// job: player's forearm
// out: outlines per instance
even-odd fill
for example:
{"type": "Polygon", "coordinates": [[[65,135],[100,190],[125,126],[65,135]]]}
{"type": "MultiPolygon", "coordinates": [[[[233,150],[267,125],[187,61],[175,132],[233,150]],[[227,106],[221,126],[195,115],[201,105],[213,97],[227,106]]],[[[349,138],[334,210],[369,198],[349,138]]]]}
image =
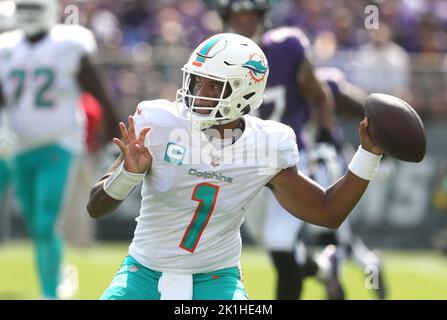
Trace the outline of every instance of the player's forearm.
{"type": "Polygon", "coordinates": [[[118,124],[119,118],[117,108],[107,94],[104,83],[99,71],[90,60],[88,56],[85,56],[81,61],[81,68],[78,76],[78,80],[83,90],[90,93],[97,100],[104,110],[105,123],[107,127],[107,131],[110,138],[119,136],[118,124]]]}
{"type": "Polygon", "coordinates": [[[358,202],[367,186],[368,181],[361,179],[349,172],[335,184],[326,190],[313,181],[306,177],[302,177],[308,181],[304,189],[301,181],[289,179],[288,186],[275,189],[273,191],[277,199],[284,208],[297,218],[312,224],[334,229],[338,228],[358,202]]]}
{"type": "Polygon", "coordinates": [[[323,216],[329,227],[334,228],[338,228],[343,222],[361,198],[367,187],[369,182],[373,177],[378,168],[381,158],[382,150],[373,144],[366,132],[367,122],[362,120],[359,128],[360,136],[363,145],[360,146],[352,159],[348,167],[349,169],[342,178],[333,185],[324,191],[324,195],[322,201],[318,202],[317,208],[319,212],[317,216],[323,216]]]}
{"type": "Polygon", "coordinates": [[[343,178],[342,178],[336,183],[327,189],[324,194],[323,207],[321,212],[325,217],[325,219],[328,223],[328,227],[333,228],[337,228],[342,224],[354,207],[355,207],[367,188],[369,181],[360,178],[348,170],[343,178]]]}
{"type": "Polygon", "coordinates": [[[118,127],[119,119],[117,108],[111,100],[107,94],[104,86],[98,74],[92,71],[91,77],[93,78],[91,82],[86,86],[86,90],[91,94],[92,94],[102,107],[104,111],[105,124],[107,132],[109,138],[118,137],[119,133],[118,127]]]}
{"type": "Polygon", "coordinates": [[[90,198],[88,202],[87,207],[88,212],[91,217],[97,219],[102,217],[112,212],[118,208],[122,201],[114,199],[107,194],[104,189],[104,184],[111,175],[118,169],[124,159],[121,153],[111,166],[106,174],[95,184],[90,193],[90,198]]]}
{"type": "Polygon", "coordinates": [[[334,107],[335,105],[334,100],[328,88],[323,84],[321,88],[317,94],[312,97],[311,102],[313,104],[315,112],[317,126],[328,130],[332,130],[334,126],[335,121],[334,114],[334,107]]]}
{"type": "Polygon", "coordinates": [[[349,165],[349,171],[331,187],[325,189],[308,177],[299,172],[293,167],[281,170],[278,174],[269,181],[269,185],[280,204],[295,217],[310,223],[330,228],[338,228],[343,222],[358,202],[362,196],[367,187],[368,183],[373,177],[379,165],[381,150],[365,137],[366,131],[366,122],[362,121],[360,128],[360,136],[364,143],[364,147],[359,147],[349,165]]]}
{"type": "Polygon", "coordinates": [[[90,216],[95,219],[101,218],[117,209],[122,202],[122,201],[114,199],[107,194],[104,190],[103,186],[109,175],[107,175],[102,179],[92,188],[89,201],[87,205],[87,209],[90,216]]]}
{"type": "Polygon", "coordinates": [[[306,59],[302,64],[297,75],[297,83],[300,91],[311,105],[316,123],[319,128],[324,128],[331,131],[335,123],[335,114],[334,116],[335,104],[334,99],[330,89],[326,84],[319,81],[316,76],[312,64],[306,59]]]}

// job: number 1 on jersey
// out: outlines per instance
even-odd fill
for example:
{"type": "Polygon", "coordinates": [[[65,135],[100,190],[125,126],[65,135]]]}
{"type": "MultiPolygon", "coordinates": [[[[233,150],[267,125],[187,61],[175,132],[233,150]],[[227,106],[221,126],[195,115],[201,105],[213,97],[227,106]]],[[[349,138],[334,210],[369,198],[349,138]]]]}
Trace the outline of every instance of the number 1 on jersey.
{"type": "Polygon", "coordinates": [[[186,231],[179,246],[183,249],[193,253],[208,222],[213,212],[219,190],[219,186],[208,183],[200,183],[195,188],[192,195],[192,200],[198,201],[199,204],[186,231]]]}

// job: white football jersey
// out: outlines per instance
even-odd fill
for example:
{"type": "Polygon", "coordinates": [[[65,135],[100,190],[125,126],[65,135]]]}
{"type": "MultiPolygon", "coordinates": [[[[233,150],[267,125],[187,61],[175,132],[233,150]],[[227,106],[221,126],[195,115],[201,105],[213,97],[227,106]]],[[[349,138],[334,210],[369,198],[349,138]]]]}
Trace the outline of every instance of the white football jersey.
{"type": "Polygon", "coordinates": [[[244,116],[245,128],[239,139],[223,148],[216,147],[217,143],[210,143],[209,138],[203,131],[191,128],[191,122],[180,117],[174,103],[162,100],[140,102],[134,117],[137,134],[144,127],[151,127],[145,142],[153,156],[152,168],[143,181],[141,208],[133,240],[129,248],[129,254],[145,266],[154,270],[163,272],[194,273],[206,272],[239,265],[241,246],[240,227],[249,203],[274,175],[282,169],[295,166],[299,158],[295,134],[291,128],[278,122],[262,120],[248,115],[244,116]]]}
{"type": "Polygon", "coordinates": [[[34,44],[27,41],[22,31],[18,30],[0,35],[0,81],[7,104],[6,109],[11,127],[16,133],[20,141],[18,145],[20,149],[27,149],[50,143],[57,143],[73,150],[79,150],[83,147],[85,120],[84,111],[79,107],[80,99],[80,90],[77,78],[80,68],[81,58],[86,54],[90,54],[97,49],[93,34],[88,30],[80,26],[72,25],[55,25],[42,40],[34,44]]]}

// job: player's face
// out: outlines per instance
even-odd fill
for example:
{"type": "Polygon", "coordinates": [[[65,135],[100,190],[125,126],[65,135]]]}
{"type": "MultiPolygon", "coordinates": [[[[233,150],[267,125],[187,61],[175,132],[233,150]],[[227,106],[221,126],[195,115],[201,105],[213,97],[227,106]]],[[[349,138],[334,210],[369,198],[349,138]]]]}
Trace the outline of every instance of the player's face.
{"type": "MultiPolygon", "coordinates": [[[[224,83],[223,82],[210,79],[204,77],[194,76],[193,75],[192,86],[191,90],[193,95],[201,97],[214,98],[221,98],[224,87],[224,83]]],[[[200,107],[205,107],[210,108],[209,110],[199,109],[192,108],[194,112],[202,114],[208,114],[212,111],[211,109],[217,105],[218,101],[209,100],[205,99],[196,99],[193,105],[200,107]]],[[[224,96],[228,96],[230,89],[227,85],[224,96]]]]}
{"type": "Polygon", "coordinates": [[[258,12],[254,11],[243,11],[237,12],[231,14],[229,18],[229,27],[235,32],[246,37],[251,38],[256,34],[259,25],[262,21],[261,16],[258,12]]]}

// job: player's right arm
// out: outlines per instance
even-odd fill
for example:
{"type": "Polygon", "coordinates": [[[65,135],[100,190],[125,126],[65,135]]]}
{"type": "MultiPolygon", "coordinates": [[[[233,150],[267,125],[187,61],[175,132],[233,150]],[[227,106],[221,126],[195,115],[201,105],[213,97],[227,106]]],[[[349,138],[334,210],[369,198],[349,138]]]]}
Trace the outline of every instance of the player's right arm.
{"type": "Polygon", "coordinates": [[[112,166],[107,174],[92,188],[89,201],[87,205],[87,209],[91,217],[96,219],[100,218],[117,209],[123,200],[112,197],[105,189],[106,182],[110,179],[123,163],[122,170],[132,175],[138,175],[145,174],[150,170],[152,162],[152,156],[145,145],[145,138],[150,129],[148,127],[144,127],[137,136],[135,129],[134,119],[131,115],[129,118],[129,125],[128,129],[122,121],[119,125],[123,140],[114,137],[113,142],[121,149],[121,155],[112,166]]]}
{"type": "Polygon", "coordinates": [[[81,60],[80,65],[80,70],[78,76],[78,81],[83,90],[94,96],[104,110],[105,121],[106,125],[107,138],[109,139],[117,134],[116,126],[119,118],[117,108],[114,104],[113,101],[106,92],[106,89],[100,73],[97,68],[93,63],[88,55],[84,55],[81,60]]]}
{"type": "Polygon", "coordinates": [[[368,156],[363,155],[361,160],[362,170],[359,170],[359,162],[357,159],[355,168],[350,166],[345,175],[330,187],[325,189],[309,178],[297,171],[295,167],[291,167],[283,169],[269,181],[268,186],[272,191],[279,203],[294,216],[309,223],[335,229],[339,227],[361,198],[368,185],[370,177],[361,178],[358,174],[354,173],[350,170],[365,173],[365,163],[367,175],[371,175],[371,169],[376,169],[381,155],[383,151],[372,139],[367,130],[368,122],[366,118],[360,123],[359,134],[362,147],[368,154],[368,156]]]}
{"type": "Polygon", "coordinates": [[[319,129],[331,132],[334,126],[335,121],[334,114],[334,102],[333,97],[328,87],[317,79],[314,68],[308,58],[305,57],[297,73],[297,84],[305,98],[311,103],[315,112],[315,117],[316,123],[319,129]]]}
{"type": "Polygon", "coordinates": [[[117,200],[112,198],[106,194],[103,188],[104,184],[108,178],[112,175],[114,171],[118,169],[123,160],[121,154],[115,161],[108,171],[93,187],[90,192],[90,198],[87,207],[88,212],[91,217],[96,219],[102,217],[118,208],[122,201],[123,200],[117,200]]]}

